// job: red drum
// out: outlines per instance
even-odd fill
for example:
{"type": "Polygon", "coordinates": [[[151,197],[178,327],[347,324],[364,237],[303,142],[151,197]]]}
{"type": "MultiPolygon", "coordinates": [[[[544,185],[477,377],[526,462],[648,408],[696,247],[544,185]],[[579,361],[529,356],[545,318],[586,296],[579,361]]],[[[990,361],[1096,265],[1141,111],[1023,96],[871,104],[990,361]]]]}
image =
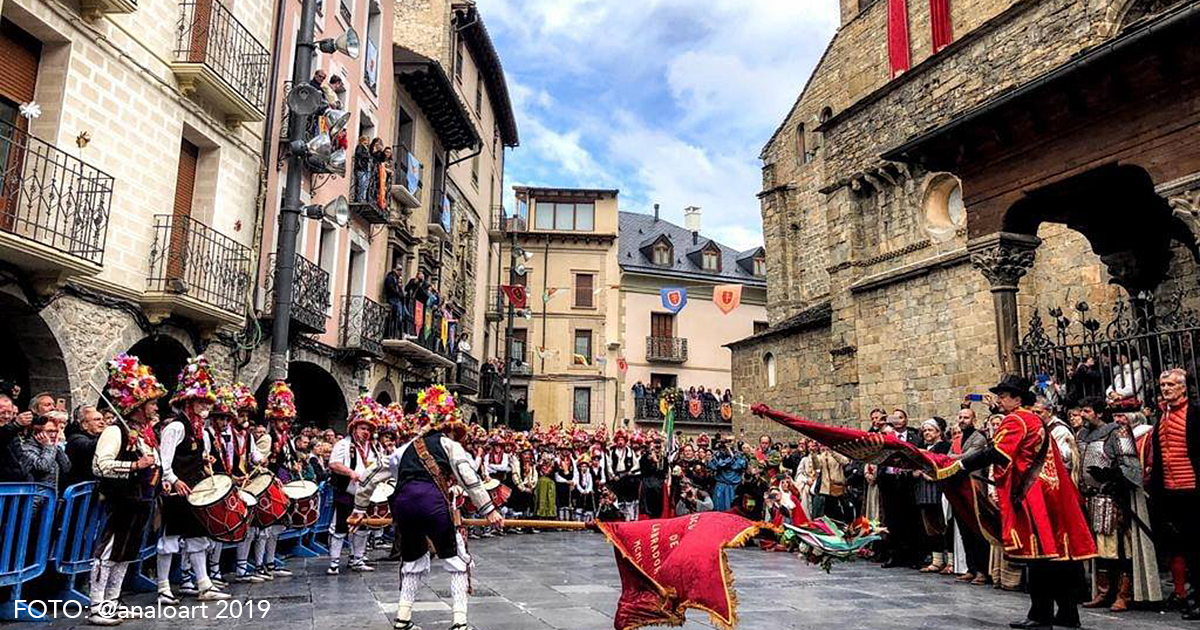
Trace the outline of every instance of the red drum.
{"type": "Polygon", "coordinates": [[[286,521],[289,527],[296,528],[303,528],[312,526],[317,522],[319,514],[319,489],[316,483],[305,480],[298,480],[283,485],[283,491],[290,501],[290,507],[287,514],[286,521]]]}
{"type": "Polygon", "coordinates": [[[261,473],[251,478],[244,487],[247,492],[257,497],[257,503],[254,508],[253,513],[255,524],[260,527],[267,527],[273,525],[287,514],[289,507],[289,497],[284,493],[283,486],[272,473],[261,473]]]}
{"type": "Polygon", "coordinates": [[[250,518],[248,507],[234,487],[233,479],[225,475],[214,475],[203,480],[193,487],[187,499],[196,516],[213,539],[223,542],[236,543],[245,539],[248,529],[250,518]]]}
{"type": "MultiPolygon", "coordinates": [[[[510,488],[504,485],[495,479],[490,479],[483,484],[484,489],[489,493],[493,506],[498,508],[504,505],[511,495],[512,492],[510,488]]],[[[479,510],[478,505],[474,509],[479,510]]]]}
{"type": "Polygon", "coordinates": [[[380,523],[372,529],[380,529],[391,523],[391,514],[390,503],[391,497],[395,490],[395,486],[393,482],[389,481],[385,481],[376,486],[371,496],[371,501],[369,506],[366,511],[365,517],[370,522],[380,523]]]}

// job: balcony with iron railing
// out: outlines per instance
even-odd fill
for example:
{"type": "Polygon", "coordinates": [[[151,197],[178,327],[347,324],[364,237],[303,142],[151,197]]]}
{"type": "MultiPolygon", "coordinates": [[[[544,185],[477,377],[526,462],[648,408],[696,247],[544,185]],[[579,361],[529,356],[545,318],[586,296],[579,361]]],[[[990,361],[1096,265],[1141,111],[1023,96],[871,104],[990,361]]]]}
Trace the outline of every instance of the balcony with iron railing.
{"type": "Polygon", "coordinates": [[[155,238],[150,254],[150,271],[147,281],[147,288],[141,300],[151,321],[159,321],[172,314],[179,314],[195,321],[216,325],[241,323],[245,310],[246,290],[250,281],[250,249],[228,236],[188,216],[155,215],[155,238]]]}
{"type": "Polygon", "coordinates": [[[494,205],[491,210],[488,232],[490,239],[494,241],[502,240],[507,235],[513,233],[522,233],[527,231],[527,223],[524,217],[508,214],[502,205],[494,205]]]}
{"type": "Polygon", "coordinates": [[[367,170],[357,170],[353,171],[350,210],[371,225],[387,224],[390,220],[389,195],[392,176],[392,172],[388,170],[388,164],[373,162],[367,170]]]}
{"type": "Polygon", "coordinates": [[[423,166],[416,157],[405,144],[401,143],[393,146],[393,158],[395,165],[394,175],[391,182],[391,192],[393,197],[402,207],[410,209],[419,208],[422,202],[423,184],[423,166]]]}
{"type": "Polygon", "coordinates": [[[410,298],[404,301],[404,314],[401,322],[389,319],[386,337],[383,343],[385,349],[407,359],[411,365],[428,368],[454,368],[457,359],[459,322],[454,318],[443,313],[440,307],[429,308],[427,303],[410,298]]]}
{"type": "Polygon", "coordinates": [[[466,353],[460,353],[457,359],[454,376],[448,388],[451,392],[474,396],[480,392],[480,368],[478,360],[466,353]]]}
{"type": "MultiPolygon", "coordinates": [[[[530,349],[527,343],[514,341],[512,348],[510,372],[511,375],[521,377],[530,376],[532,373],[532,365],[530,359],[530,349]]],[[[501,339],[501,346],[499,351],[502,356],[506,351],[504,339],[501,339]]]]}
{"type": "Polygon", "coordinates": [[[646,341],[646,360],[650,362],[671,363],[685,363],[688,358],[687,338],[647,336],[646,341]]]}
{"type": "MultiPolygon", "coordinates": [[[[330,281],[330,273],[298,254],[295,258],[291,314],[291,325],[296,332],[314,334],[324,333],[331,306],[330,281]]],[[[268,257],[267,273],[264,282],[265,305],[263,315],[265,320],[273,317],[274,281],[276,265],[276,253],[271,253],[268,257]]]]}
{"type": "Polygon", "coordinates": [[[137,10],[138,6],[137,0],[81,0],[80,5],[80,13],[87,21],[94,22],[103,15],[112,13],[117,14],[131,13],[137,10]]]}
{"type": "Polygon", "coordinates": [[[343,297],[339,331],[339,345],[342,349],[361,356],[380,357],[383,353],[383,343],[389,315],[389,310],[386,306],[364,296],[349,295],[343,297]]]}
{"type": "Polygon", "coordinates": [[[488,289],[485,313],[485,319],[492,321],[498,321],[503,320],[507,313],[507,304],[503,292],[498,286],[492,285],[488,289]]]}
{"type": "Polygon", "coordinates": [[[7,123],[0,122],[0,260],[22,269],[39,284],[45,283],[52,287],[72,276],[98,274],[102,268],[108,222],[111,209],[114,178],[84,161],[7,123]]]}
{"type": "Polygon", "coordinates": [[[266,48],[234,15],[232,11],[218,0],[179,0],[180,13],[177,25],[174,58],[169,65],[184,95],[196,94],[209,101],[224,113],[228,126],[236,126],[241,123],[263,121],[265,114],[265,94],[270,57],[266,48]]]}
{"type": "Polygon", "coordinates": [[[428,223],[429,233],[441,239],[450,239],[453,230],[452,202],[444,190],[434,190],[428,223]]]}
{"type": "Polygon", "coordinates": [[[495,369],[491,363],[486,363],[480,368],[479,375],[479,388],[477,398],[477,402],[498,402],[503,400],[503,374],[495,369]]]}
{"type": "MultiPolygon", "coordinates": [[[[732,420],[732,403],[718,400],[687,399],[682,397],[674,402],[674,418],[677,426],[690,424],[705,425],[720,425],[729,426],[732,420]]],[[[661,423],[664,418],[661,403],[657,397],[648,395],[634,397],[634,420],[639,423],[661,423]]]]}

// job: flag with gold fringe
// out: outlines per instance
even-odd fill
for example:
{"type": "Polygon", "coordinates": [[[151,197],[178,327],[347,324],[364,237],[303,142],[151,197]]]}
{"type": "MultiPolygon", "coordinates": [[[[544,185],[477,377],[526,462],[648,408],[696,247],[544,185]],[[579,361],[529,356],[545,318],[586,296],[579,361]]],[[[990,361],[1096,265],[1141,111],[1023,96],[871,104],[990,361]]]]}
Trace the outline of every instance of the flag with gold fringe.
{"type": "Polygon", "coordinates": [[[683,625],[687,608],[695,608],[708,612],[716,626],[731,629],[736,623],[737,599],[732,587],[733,577],[729,568],[725,549],[741,546],[760,530],[759,524],[737,515],[721,512],[703,512],[675,518],[626,522],[601,522],[596,525],[614,547],[622,588],[614,621],[615,630],[628,630],[649,625],[683,625]]]}

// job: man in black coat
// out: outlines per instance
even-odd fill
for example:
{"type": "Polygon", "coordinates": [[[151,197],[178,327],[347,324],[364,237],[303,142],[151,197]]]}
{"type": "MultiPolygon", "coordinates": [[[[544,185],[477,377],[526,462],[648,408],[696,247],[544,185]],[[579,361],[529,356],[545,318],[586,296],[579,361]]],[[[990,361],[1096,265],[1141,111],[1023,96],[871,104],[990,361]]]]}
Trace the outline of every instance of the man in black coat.
{"type": "Polygon", "coordinates": [[[65,451],[71,463],[70,469],[61,479],[62,488],[81,482],[95,480],[93,469],[93,461],[99,436],[107,425],[103,415],[94,406],[86,405],[76,409],[73,421],[65,430],[66,440],[65,451]]]}
{"type": "Polygon", "coordinates": [[[384,281],[384,296],[391,309],[389,328],[389,337],[399,337],[405,314],[404,300],[405,296],[403,280],[403,262],[398,257],[394,262],[393,269],[386,274],[384,281]]]}
{"type": "MultiPolygon", "coordinates": [[[[920,543],[921,529],[920,515],[915,504],[916,478],[912,471],[882,467],[879,474],[880,499],[883,506],[884,520],[889,532],[887,548],[891,553],[890,559],[883,564],[884,568],[905,567],[917,568],[923,561],[920,543]]],[[[908,416],[904,410],[895,409],[889,418],[896,438],[923,449],[925,444],[918,430],[908,425],[908,416]]]]}
{"type": "Polygon", "coordinates": [[[18,414],[18,409],[13,399],[4,394],[0,394],[0,482],[23,482],[29,480],[29,476],[23,465],[19,452],[20,437],[23,430],[29,426],[32,421],[32,412],[26,412],[18,414]]]}

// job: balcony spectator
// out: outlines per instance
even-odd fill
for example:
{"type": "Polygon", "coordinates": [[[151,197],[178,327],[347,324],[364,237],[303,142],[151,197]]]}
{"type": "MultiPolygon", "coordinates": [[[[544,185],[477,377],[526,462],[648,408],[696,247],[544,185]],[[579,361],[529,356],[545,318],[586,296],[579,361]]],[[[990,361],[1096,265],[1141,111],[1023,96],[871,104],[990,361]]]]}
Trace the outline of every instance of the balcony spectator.
{"type": "Polygon", "coordinates": [[[354,152],[353,163],[354,187],[354,203],[365,203],[368,199],[371,170],[373,163],[370,140],[366,135],[361,135],[354,152]]]}
{"type": "Polygon", "coordinates": [[[76,409],[74,421],[65,429],[66,441],[65,451],[70,462],[70,470],[63,478],[63,487],[86,481],[96,480],[92,467],[97,442],[101,433],[108,425],[104,416],[94,406],[84,405],[76,409]]]}
{"type": "Polygon", "coordinates": [[[733,401],[732,393],[730,389],[726,388],[722,397],[722,402],[728,403],[732,403],[733,401]]]}
{"type": "Polygon", "coordinates": [[[402,324],[406,317],[404,284],[403,279],[403,264],[401,260],[397,259],[392,270],[387,273],[384,280],[384,298],[391,308],[388,330],[388,337],[398,337],[400,333],[402,324]]]}
{"type": "Polygon", "coordinates": [[[65,423],[65,413],[54,411],[44,415],[35,415],[20,440],[20,462],[28,481],[43,483],[56,487],[61,476],[69,471],[71,463],[66,453],[60,446],[62,439],[61,425],[65,423]]]}
{"type": "Polygon", "coordinates": [[[342,79],[339,75],[335,74],[321,87],[323,95],[328,106],[335,109],[343,109],[339,94],[345,91],[345,87],[342,79]]]}
{"type": "Polygon", "coordinates": [[[646,388],[644,384],[639,380],[632,387],[633,395],[635,399],[640,399],[644,397],[646,393],[646,388]]]}

